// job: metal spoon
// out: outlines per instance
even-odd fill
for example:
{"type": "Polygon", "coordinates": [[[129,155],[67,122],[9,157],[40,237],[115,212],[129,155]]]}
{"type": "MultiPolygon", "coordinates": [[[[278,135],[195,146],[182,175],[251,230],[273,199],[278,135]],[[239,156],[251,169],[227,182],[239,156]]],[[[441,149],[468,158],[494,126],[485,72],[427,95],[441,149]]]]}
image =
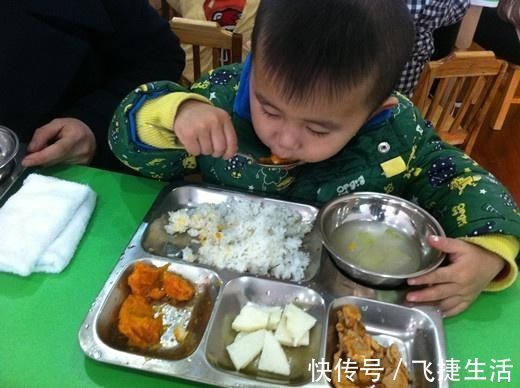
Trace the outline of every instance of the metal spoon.
{"type": "MultiPolygon", "coordinates": [[[[286,169],[290,169],[303,164],[305,163],[301,161],[294,161],[279,163],[268,163],[264,160],[271,160],[272,156],[261,157],[257,158],[251,154],[247,154],[242,152],[237,152],[235,155],[251,160],[254,163],[262,167],[273,168],[286,169]]],[[[178,144],[182,147],[184,147],[180,141],[170,129],[168,128],[151,123],[145,123],[149,126],[161,131],[167,131],[171,135],[173,135],[176,142],[178,144]]]]}
{"type": "MultiPolygon", "coordinates": [[[[281,163],[273,164],[275,163],[269,163],[263,162],[262,163],[261,158],[256,158],[250,154],[245,154],[239,152],[235,154],[246,158],[251,160],[256,164],[262,167],[272,168],[285,169],[291,169],[297,166],[304,164],[304,162],[302,161],[293,161],[281,163]]],[[[271,156],[267,157],[265,158],[271,158],[271,156]]]]}

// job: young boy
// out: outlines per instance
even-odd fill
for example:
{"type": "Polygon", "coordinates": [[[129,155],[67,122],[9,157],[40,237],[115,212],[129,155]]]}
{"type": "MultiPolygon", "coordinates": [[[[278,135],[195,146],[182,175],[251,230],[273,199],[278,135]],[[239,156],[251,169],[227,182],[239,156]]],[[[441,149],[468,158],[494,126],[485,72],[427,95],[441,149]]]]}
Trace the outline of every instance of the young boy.
{"type": "Polygon", "coordinates": [[[407,299],[416,302],[437,302],[447,317],[462,312],[484,289],[496,291],[506,288],[514,282],[518,271],[515,258],[519,251],[520,221],[518,210],[507,191],[494,177],[457,149],[441,142],[410,101],[400,95],[392,94],[392,89],[411,50],[414,33],[410,15],[403,2],[383,0],[322,0],[318,8],[315,1],[263,0],[259,8],[252,39],[252,55],[243,66],[235,65],[217,69],[193,85],[191,92],[169,82],[160,82],[143,85],[123,101],[113,120],[109,140],[114,153],[126,164],[148,176],[164,179],[174,178],[197,166],[205,181],[267,193],[279,193],[293,200],[313,201],[321,204],[337,196],[360,190],[390,193],[416,202],[435,215],[451,238],[431,238],[431,245],[450,254],[450,264],[423,276],[408,281],[411,285],[430,285],[419,291],[408,292],[407,299]],[[279,169],[260,166],[249,159],[235,154],[237,150],[257,156],[275,155],[305,163],[292,169],[279,169]]]}

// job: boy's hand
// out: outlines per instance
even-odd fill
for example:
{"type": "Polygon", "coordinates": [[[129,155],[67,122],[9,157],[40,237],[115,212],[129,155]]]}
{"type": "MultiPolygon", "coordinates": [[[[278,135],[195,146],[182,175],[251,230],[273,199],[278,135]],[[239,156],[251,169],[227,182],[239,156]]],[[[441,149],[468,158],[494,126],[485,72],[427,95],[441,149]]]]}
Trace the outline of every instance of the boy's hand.
{"type": "Polygon", "coordinates": [[[429,285],[424,289],[407,293],[407,300],[413,302],[438,302],[444,316],[453,316],[465,310],[489,284],[504,267],[505,261],[497,255],[476,245],[460,240],[433,236],[428,240],[431,246],[449,254],[450,265],[440,267],[428,274],[408,280],[408,285],[429,285]]]}
{"type": "Polygon", "coordinates": [[[94,135],[90,128],[83,122],[74,118],[61,118],[53,120],[49,123],[39,128],[35,131],[31,140],[27,147],[28,154],[22,161],[22,165],[26,167],[45,165],[47,166],[59,163],[86,164],[90,163],[94,155],[96,148],[96,140],[94,135]]]}
{"type": "Polygon", "coordinates": [[[193,155],[210,155],[214,157],[220,157],[228,159],[235,155],[237,151],[237,140],[236,133],[228,113],[221,109],[208,104],[192,100],[188,100],[180,106],[175,119],[173,127],[173,131],[188,152],[193,155]]]}

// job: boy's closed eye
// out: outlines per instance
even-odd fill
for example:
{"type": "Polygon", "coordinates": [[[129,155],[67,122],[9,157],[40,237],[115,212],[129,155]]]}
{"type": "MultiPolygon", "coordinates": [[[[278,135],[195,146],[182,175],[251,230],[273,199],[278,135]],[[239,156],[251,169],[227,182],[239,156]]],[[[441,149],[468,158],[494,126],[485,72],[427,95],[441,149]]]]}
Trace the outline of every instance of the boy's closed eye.
{"type": "MultiPolygon", "coordinates": [[[[276,108],[264,100],[262,97],[259,97],[259,100],[263,100],[260,104],[262,113],[267,117],[271,119],[282,119],[282,115],[280,111],[276,108]]],[[[304,126],[306,130],[310,132],[312,135],[320,137],[328,135],[330,131],[317,123],[313,122],[309,124],[305,124],[304,126]]]]}
{"type": "Polygon", "coordinates": [[[313,135],[319,137],[327,136],[331,132],[325,130],[321,128],[317,128],[307,125],[305,125],[306,130],[308,130],[312,136],[313,135]]]}
{"type": "Polygon", "coordinates": [[[277,111],[270,107],[265,105],[261,105],[262,111],[264,115],[270,118],[281,118],[281,114],[277,111]]]}
{"type": "MultiPolygon", "coordinates": [[[[281,119],[282,115],[277,111],[268,105],[261,105],[262,111],[263,114],[267,117],[271,119],[281,119]]],[[[329,132],[322,128],[318,128],[315,126],[313,126],[306,124],[305,129],[312,135],[320,137],[325,136],[329,134],[329,132]]]]}

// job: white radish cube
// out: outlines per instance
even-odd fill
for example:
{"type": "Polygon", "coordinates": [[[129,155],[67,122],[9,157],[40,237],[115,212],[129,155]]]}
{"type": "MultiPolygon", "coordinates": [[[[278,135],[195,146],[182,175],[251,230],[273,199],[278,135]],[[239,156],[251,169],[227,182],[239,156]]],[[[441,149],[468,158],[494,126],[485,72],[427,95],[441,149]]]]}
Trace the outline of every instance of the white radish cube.
{"type": "Polygon", "coordinates": [[[235,337],[234,342],[237,342],[238,341],[245,336],[251,333],[245,332],[238,332],[236,336],[235,337]]]}
{"type": "Polygon", "coordinates": [[[291,334],[287,329],[286,324],[286,317],[287,316],[283,315],[277,328],[274,335],[277,340],[283,345],[290,346],[292,346],[293,342],[293,338],[291,334]]]}
{"type": "Polygon", "coordinates": [[[299,339],[294,339],[291,334],[288,330],[286,324],[286,317],[287,316],[283,315],[277,328],[274,335],[277,340],[283,345],[291,347],[308,346],[310,342],[310,331],[305,332],[299,339]]]}
{"type": "Polygon", "coordinates": [[[297,343],[293,346],[308,346],[310,342],[310,330],[304,333],[302,337],[301,337],[294,342],[297,343]]]}
{"type": "Polygon", "coordinates": [[[316,324],[317,320],[311,315],[291,303],[286,306],[284,313],[286,317],[286,326],[293,339],[294,347],[296,344],[304,334],[308,331],[316,324]]]}
{"type": "Polygon", "coordinates": [[[264,337],[264,343],[262,352],[257,369],[286,376],[290,375],[290,366],[286,356],[280,344],[271,333],[272,332],[267,331],[264,337]]]}
{"type": "Polygon", "coordinates": [[[232,328],[236,331],[243,331],[250,332],[262,329],[265,329],[268,325],[269,317],[269,313],[262,308],[253,304],[247,303],[241,310],[239,314],[232,323],[232,328]]]}
{"type": "Polygon", "coordinates": [[[283,310],[282,307],[278,306],[275,306],[271,307],[265,307],[265,309],[269,314],[269,316],[267,328],[269,330],[276,330],[279,324],[283,310]]]}
{"type": "Polygon", "coordinates": [[[236,341],[226,347],[228,353],[236,370],[239,370],[245,367],[257,357],[257,355],[261,352],[264,345],[264,338],[266,334],[266,330],[259,330],[248,334],[236,341]]]}

